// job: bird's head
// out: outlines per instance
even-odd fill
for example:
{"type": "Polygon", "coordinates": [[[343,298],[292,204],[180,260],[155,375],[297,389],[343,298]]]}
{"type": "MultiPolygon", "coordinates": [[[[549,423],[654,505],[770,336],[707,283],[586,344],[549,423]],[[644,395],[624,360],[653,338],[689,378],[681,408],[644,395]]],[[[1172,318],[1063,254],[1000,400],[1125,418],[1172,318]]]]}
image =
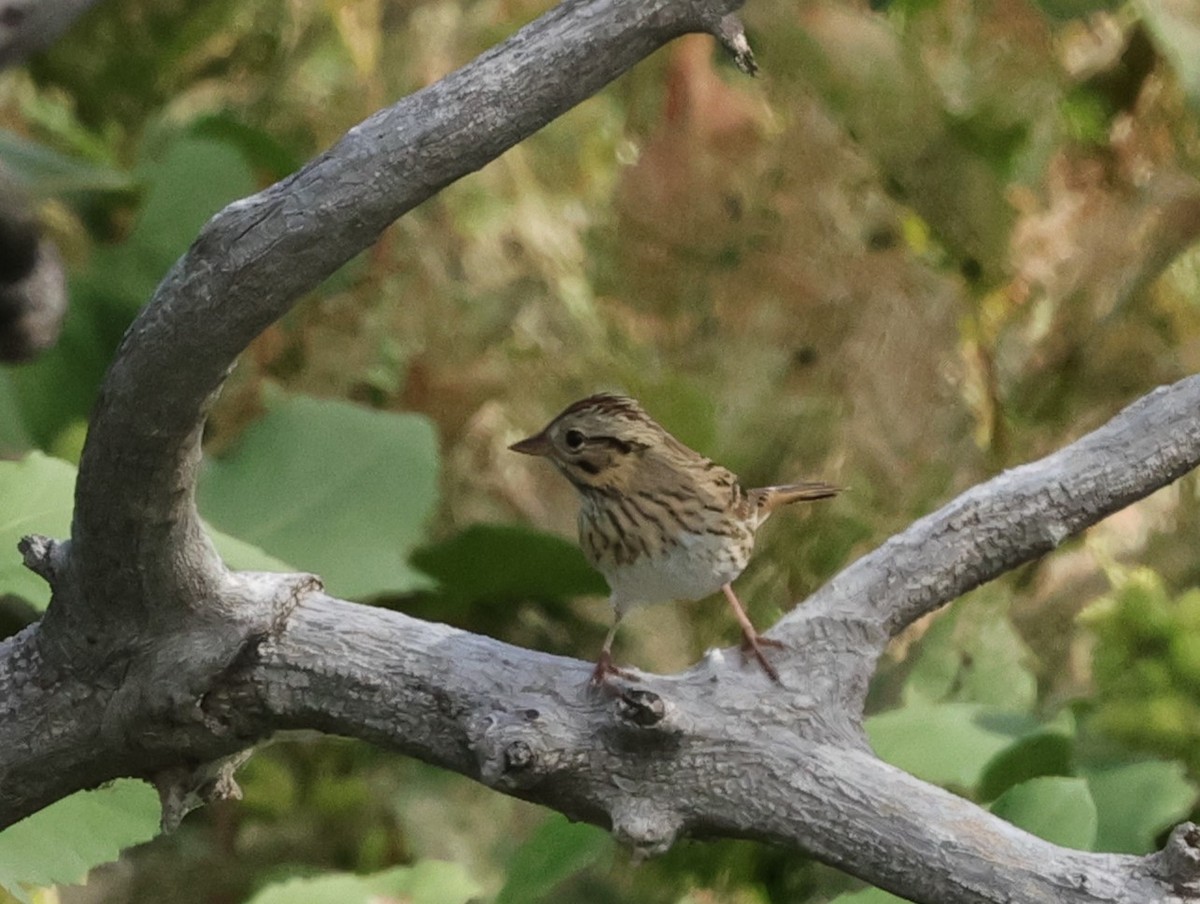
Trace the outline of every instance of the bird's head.
{"type": "Polygon", "coordinates": [[[644,451],[662,442],[667,433],[632,398],[601,393],[575,402],[558,415],[540,433],[509,446],[514,451],[548,458],[582,493],[591,490],[628,490],[636,481],[636,473],[644,451]]]}

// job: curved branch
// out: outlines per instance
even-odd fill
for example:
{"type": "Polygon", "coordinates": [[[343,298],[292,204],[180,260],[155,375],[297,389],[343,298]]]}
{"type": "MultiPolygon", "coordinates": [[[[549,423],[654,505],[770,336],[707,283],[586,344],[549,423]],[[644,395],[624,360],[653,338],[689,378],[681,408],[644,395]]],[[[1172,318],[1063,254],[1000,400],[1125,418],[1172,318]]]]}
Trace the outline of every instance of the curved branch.
{"type": "MultiPolygon", "coordinates": [[[[454,770],[503,791],[608,828],[622,841],[647,854],[661,853],[681,836],[750,838],[799,848],[858,877],[916,900],[935,902],[1039,902],[1064,904],[1200,901],[1200,832],[1180,831],[1165,852],[1147,858],[1070,851],[1027,834],[977,806],[877,760],[861,739],[846,735],[834,701],[776,689],[758,671],[712,657],[683,675],[670,678],[649,676],[605,694],[589,688],[590,664],[517,648],[491,639],[318,595],[306,599],[282,634],[229,686],[205,700],[205,714],[236,737],[261,730],[264,719],[275,728],[308,728],[357,737],[454,770]]],[[[828,669],[841,651],[809,638],[819,651],[812,659],[828,669]]]]}
{"type": "MultiPolygon", "coordinates": [[[[103,591],[92,594],[107,611],[114,601],[143,599],[145,576],[132,561],[161,563],[154,584],[179,590],[146,605],[162,608],[165,600],[211,596],[221,570],[216,555],[205,545],[192,500],[202,423],[207,407],[241,350],[307,291],[374,242],[385,227],[448,184],[476,170],[591,95],[671,39],[690,31],[731,30],[725,18],[741,0],[567,0],[466,66],[365,120],[297,173],[216,213],[128,331],[105,381],[90,427],[79,473],[73,531],[82,583],[103,591]]],[[[79,634],[78,624],[62,633],[79,634]]]]}

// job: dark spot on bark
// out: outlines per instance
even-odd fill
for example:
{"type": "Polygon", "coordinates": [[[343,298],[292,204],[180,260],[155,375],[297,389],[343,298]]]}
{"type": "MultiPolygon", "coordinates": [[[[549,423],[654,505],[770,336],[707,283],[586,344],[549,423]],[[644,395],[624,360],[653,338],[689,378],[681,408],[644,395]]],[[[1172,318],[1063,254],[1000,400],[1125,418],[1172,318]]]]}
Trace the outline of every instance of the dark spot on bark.
{"type": "Polygon", "coordinates": [[[521,771],[531,766],[534,760],[533,751],[525,741],[515,741],[506,747],[504,754],[505,766],[508,771],[521,771]]]}
{"type": "Polygon", "coordinates": [[[622,692],[618,702],[618,714],[621,719],[643,728],[653,726],[662,721],[665,715],[665,704],[660,696],[650,691],[634,689],[622,692]]]}

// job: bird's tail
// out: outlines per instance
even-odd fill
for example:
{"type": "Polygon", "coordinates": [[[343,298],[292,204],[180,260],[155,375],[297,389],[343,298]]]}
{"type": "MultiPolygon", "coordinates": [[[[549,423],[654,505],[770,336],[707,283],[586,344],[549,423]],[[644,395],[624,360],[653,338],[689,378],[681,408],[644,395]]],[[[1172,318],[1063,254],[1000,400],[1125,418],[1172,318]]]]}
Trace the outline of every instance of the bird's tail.
{"type": "Polygon", "coordinates": [[[764,520],[776,509],[784,505],[802,501],[814,501],[833,497],[839,494],[842,488],[821,481],[808,481],[794,484],[757,488],[749,491],[749,497],[753,502],[758,515],[759,524],[764,520]]]}

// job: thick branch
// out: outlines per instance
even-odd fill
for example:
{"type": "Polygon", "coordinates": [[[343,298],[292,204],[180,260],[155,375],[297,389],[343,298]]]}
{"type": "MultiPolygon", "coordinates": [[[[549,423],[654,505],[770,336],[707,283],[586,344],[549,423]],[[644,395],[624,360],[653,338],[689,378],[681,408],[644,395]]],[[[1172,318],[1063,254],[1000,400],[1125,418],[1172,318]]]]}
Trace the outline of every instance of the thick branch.
{"type": "MultiPolygon", "coordinates": [[[[266,719],[276,728],[310,728],[359,737],[455,770],[504,791],[612,829],[620,840],[650,854],[664,851],[681,835],[753,838],[801,849],[858,877],[924,902],[1178,902],[1200,900],[1194,842],[1177,841],[1184,858],[1165,883],[1160,859],[1090,854],[1059,848],[1015,828],[971,803],[878,761],[863,745],[843,738],[828,716],[837,702],[771,686],[756,669],[710,659],[683,676],[641,680],[617,694],[596,694],[586,684],[591,666],[317,595],[297,610],[289,626],[234,686],[206,701],[206,713],[237,736],[256,730],[266,719]]],[[[836,652],[825,648],[817,658],[827,666],[836,652]]]]}
{"type": "MultiPolygon", "coordinates": [[[[229,575],[221,592],[253,609],[274,608],[282,620],[230,660],[180,670],[179,663],[201,663],[229,645],[210,621],[192,622],[158,641],[152,657],[119,663],[79,693],[89,695],[86,711],[64,721],[43,716],[73,706],[70,675],[48,660],[34,629],[9,644],[0,677],[0,819],[9,820],[76,786],[121,774],[162,775],[180,763],[213,760],[279,728],[312,728],[371,740],[612,829],[622,840],[649,852],[664,850],[681,834],[751,837],[795,846],[874,883],[929,902],[1179,902],[1200,900],[1196,831],[1178,833],[1168,851],[1149,859],[1095,855],[1061,849],[1023,833],[970,804],[874,760],[861,734],[858,701],[871,634],[851,642],[840,617],[806,606],[789,624],[795,646],[779,688],[732,653],[713,654],[681,677],[647,677],[604,694],[588,690],[589,665],[325,597],[314,585],[277,575],[229,575]],[[175,676],[209,675],[208,685],[191,687],[175,676]]],[[[1171,430],[1180,406],[1194,401],[1195,378],[1148,396],[1069,450],[1013,472],[1032,495],[1055,500],[1061,487],[1080,487],[1083,475],[1101,473],[1124,494],[1149,493],[1161,480],[1158,460],[1125,457],[1127,447],[1107,442],[1135,427],[1171,430]]],[[[983,513],[1000,508],[1010,489],[1002,479],[970,491],[922,523],[941,526],[932,537],[972,562],[997,542],[978,520],[961,516],[967,502],[983,513]]],[[[916,611],[931,598],[924,583],[897,584],[888,600],[901,611],[916,611]]],[[[856,612],[860,583],[839,578],[829,583],[825,605],[856,612]]],[[[888,574],[907,552],[895,539],[867,558],[888,574]]],[[[1079,507],[1077,527],[1102,518],[1108,503],[1079,507]]],[[[960,565],[954,559],[935,580],[954,580],[960,565]]],[[[1200,444],[1191,431],[1176,441],[1200,444]]]]}

